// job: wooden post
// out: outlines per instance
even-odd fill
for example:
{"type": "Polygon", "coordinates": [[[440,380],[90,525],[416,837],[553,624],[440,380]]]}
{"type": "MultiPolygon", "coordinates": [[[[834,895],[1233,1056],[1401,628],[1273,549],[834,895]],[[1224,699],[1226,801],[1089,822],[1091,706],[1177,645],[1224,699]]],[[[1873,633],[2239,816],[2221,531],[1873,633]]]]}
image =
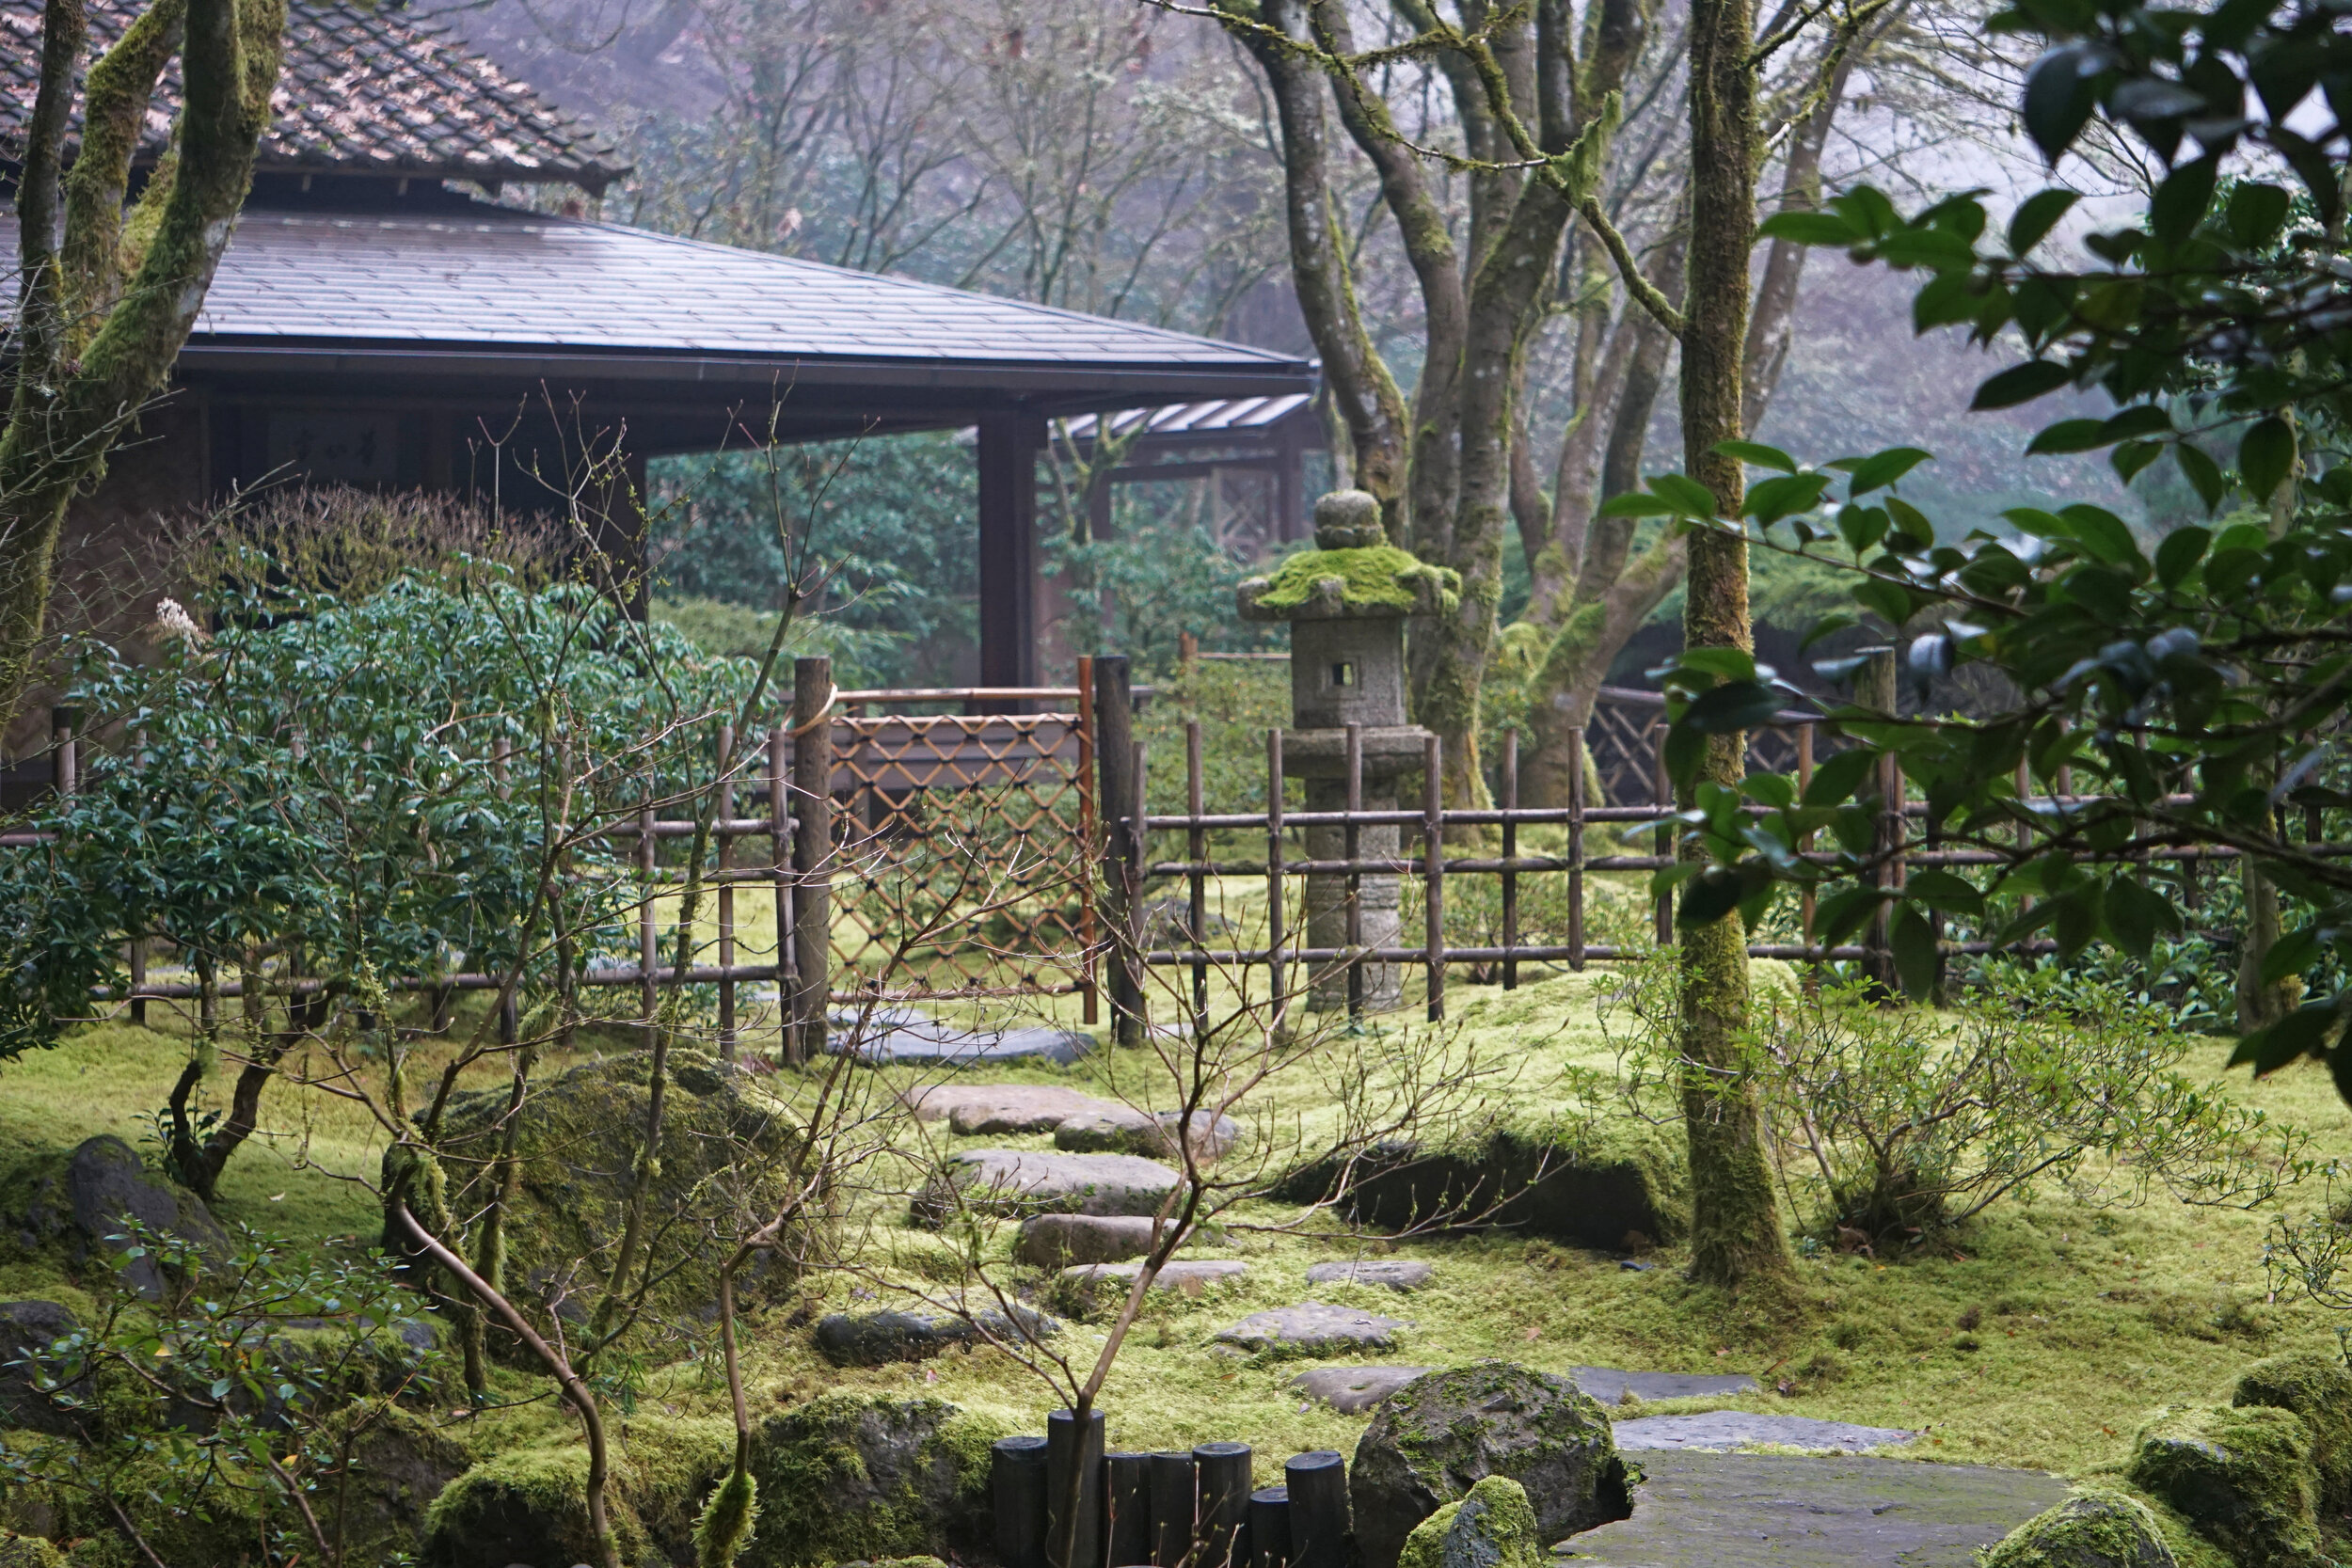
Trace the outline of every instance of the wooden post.
{"type": "Polygon", "coordinates": [[[737,987],[731,973],[736,960],[734,884],[727,875],[733,867],[735,800],[734,780],[735,736],[732,725],[722,724],[718,731],[718,776],[715,784],[718,828],[715,863],[719,874],[716,899],[717,931],[717,958],[722,974],[718,989],[718,1022],[721,1060],[733,1064],[738,1054],[737,987]]]}
{"type": "Polygon", "coordinates": [[[1149,1476],[1152,1455],[1145,1451],[1117,1451],[1106,1454],[1105,1568],[1126,1568],[1150,1562],[1152,1540],[1149,1476]]]}
{"type": "Polygon", "coordinates": [[[641,899],[639,914],[640,982],[643,1044],[649,1050],[655,1045],[658,1027],[658,931],[655,909],[655,879],[657,872],[657,843],[653,829],[655,817],[652,800],[653,783],[648,779],[638,820],[638,853],[641,882],[641,899]]]}
{"type": "Polygon", "coordinates": [[[1283,885],[1283,776],[1282,730],[1276,726],[1267,731],[1268,802],[1267,826],[1267,933],[1269,1004],[1274,1010],[1274,1028],[1278,1033],[1282,1029],[1287,1010],[1282,948],[1285,940],[1283,885]]]}
{"type": "Polygon", "coordinates": [[[1351,1555],[1347,1550],[1350,1528],[1349,1497],[1344,1458],[1336,1450],[1315,1450],[1295,1456],[1285,1464],[1285,1479],[1289,1501],[1290,1568],[1344,1568],[1351,1555]]]}
{"type": "Polygon", "coordinates": [[[1248,1445],[1236,1442],[1214,1442],[1196,1446],[1193,1452],[1199,1474],[1195,1568],[1247,1568],[1246,1560],[1235,1561],[1246,1550],[1248,1497],[1251,1492],[1252,1451],[1248,1445]]]}
{"type": "Polygon", "coordinates": [[[773,964],[776,988],[778,1031],[785,1059],[793,1062],[796,1038],[791,1024],[796,985],[792,938],[795,904],[792,867],[792,818],[787,787],[788,721],[772,723],[768,739],[768,792],[773,875],[773,964]]]}
{"type": "Polygon", "coordinates": [[[1345,783],[1343,841],[1343,859],[1348,868],[1345,874],[1345,937],[1349,953],[1346,982],[1347,1015],[1352,1022],[1360,1018],[1363,1010],[1363,971],[1360,956],[1357,951],[1361,945],[1360,874],[1357,867],[1360,835],[1357,816],[1362,809],[1361,725],[1352,721],[1345,726],[1345,783]]]}
{"type": "Polygon", "coordinates": [[[991,1496],[995,1550],[1005,1568],[1044,1568],[1045,1559],[1047,1439],[1026,1434],[1001,1438],[992,1445],[991,1496]]]}
{"type": "Polygon", "coordinates": [[[1103,1568],[1105,1417],[1100,1410],[1089,1412],[1083,1432],[1073,1411],[1060,1410],[1050,1413],[1047,1422],[1047,1557],[1051,1568],[1103,1568]],[[1077,1493],[1075,1513],[1071,1512],[1071,1489],[1074,1478],[1077,1493]]]}
{"type": "MultiPolygon", "coordinates": [[[[1674,811],[1673,788],[1665,758],[1666,728],[1662,722],[1659,729],[1654,763],[1654,800],[1662,816],[1674,811]]],[[[1675,942],[1674,896],[1670,890],[1659,895],[1656,901],[1655,928],[1656,942],[1662,947],[1675,942]]],[[[1671,858],[1675,851],[1673,832],[1670,826],[1661,826],[1654,832],[1654,855],[1671,858]]]]}
{"type": "Polygon", "coordinates": [[[1096,748],[1092,656],[1081,656],[1077,661],[1076,735],[1078,749],[1076,785],[1079,808],[1077,854],[1080,914],[1082,1022],[1089,1028],[1099,1024],[1099,968],[1097,960],[1099,931],[1097,879],[1089,863],[1095,852],[1100,818],[1097,798],[1096,748]]]}
{"type": "Polygon", "coordinates": [[[1152,1563],[1160,1568],[1183,1568],[1190,1562],[1196,1524],[1197,1463],[1190,1451],[1161,1451],[1152,1454],[1150,1472],[1150,1497],[1152,1514],[1152,1563]]]}
{"type": "Polygon", "coordinates": [[[1131,870],[1140,852],[1140,789],[1133,734],[1129,659],[1123,656],[1097,657],[1093,666],[1094,729],[1098,783],[1097,801],[1104,831],[1102,905],[1113,962],[1110,977],[1111,1012],[1115,1044],[1142,1044],[1142,999],[1137,945],[1140,938],[1135,907],[1138,885],[1131,882],[1131,870]]]}
{"type": "MultiPolygon", "coordinates": [[[[1200,869],[1208,853],[1207,834],[1200,822],[1205,811],[1201,726],[1197,720],[1186,722],[1186,793],[1188,822],[1186,837],[1187,859],[1195,868],[1187,874],[1190,942],[1197,954],[1205,949],[1207,931],[1205,873],[1200,869]]],[[[1208,966],[1204,958],[1195,957],[1192,967],[1195,1040],[1203,1039],[1207,1030],[1208,1006],[1208,966]]]]}
{"type": "Polygon", "coordinates": [[[1425,980],[1426,1018],[1430,1022],[1441,1022],[1444,1017],[1445,967],[1443,929],[1443,813],[1440,737],[1433,734],[1424,740],[1423,817],[1424,838],[1425,980]]]}
{"type": "MultiPolygon", "coordinates": [[[[1569,962],[1571,970],[1581,972],[1584,966],[1584,900],[1585,896],[1584,837],[1586,800],[1584,734],[1581,729],[1569,736],[1568,908],[1568,930],[1569,962]]],[[[1516,964],[1507,964],[1505,984],[1512,987],[1516,979],[1516,964]]]]}
{"type": "Polygon", "coordinates": [[[793,867],[797,895],[793,927],[796,977],[792,1009],[793,1043],[790,1058],[797,1064],[814,1061],[825,1049],[830,982],[830,863],[833,848],[832,756],[830,710],[834,689],[828,657],[796,658],[793,718],[793,789],[798,819],[793,867]]]}

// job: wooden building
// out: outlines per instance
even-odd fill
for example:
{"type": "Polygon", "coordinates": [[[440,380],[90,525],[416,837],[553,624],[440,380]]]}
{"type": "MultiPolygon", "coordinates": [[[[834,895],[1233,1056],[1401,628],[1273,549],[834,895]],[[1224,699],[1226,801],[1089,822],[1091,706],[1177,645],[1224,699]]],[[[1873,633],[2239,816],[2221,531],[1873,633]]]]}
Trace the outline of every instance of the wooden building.
{"type": "MultiPolygon", "coordinates": [[[[294,0],[275,125],[262,145],[253,191],[168,393],[149,412],[75,521],[84,536],[132,536],[159,515],[199,507],[237,487],[297,476],[360,485],[496,495],[506,507],[548,504],[544,483],[586,436],[618,442],[629,462],[768,438],[787,440],[977,426],[981,684],[1017,687],[1036,680],[1035,462],[1050,418],[1206,401],[1296,397],[1312,389],[1313,366],[1280,354],[1010,300],[638,230],[585,215],[628,171],[597,134],[393,4],[374,10],[294,0]]],[[[0,0],[0,157],[19,144],[38,80],[40,0],[0,0]]],[[[90,0],[94,41],[109,42],[139,8],[120,0],[90,0]]],[[[151,115],[145,161],[163,151],[168,104],[151,115]]]]}

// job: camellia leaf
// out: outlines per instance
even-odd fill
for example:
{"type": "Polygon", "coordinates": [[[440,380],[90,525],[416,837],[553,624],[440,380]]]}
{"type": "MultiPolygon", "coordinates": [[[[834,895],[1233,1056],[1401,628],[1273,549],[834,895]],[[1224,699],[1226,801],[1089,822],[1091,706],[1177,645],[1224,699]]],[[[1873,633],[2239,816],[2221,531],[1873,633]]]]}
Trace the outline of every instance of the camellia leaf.
{"type": "Polygon", "coordinates": [[[2001,409],[2027,402],[2068,385],[2074,377],[2070,367],[2057,361],[2035,358],[1999,372],[1980,384],[1969,406],[1976,411],[2001,409]]]}
{"type": "Polygon", "coordinates": [[[2238,466],[2242,486],[2257,503],[2266,503],[2286,478],[2295,462],[2296,443],[2294,430],[2283,418],[2274,415],[2254,422],[2241,439],[2238,454],[2238,466]]]}
{"type": "Polygon", "coordinates": [[[2008,241],[2012,256],[2022,259],[2044,238],[2079,198],[2077,192],[2053,187],[2039,191],[2019,204],[2009,225],[2008,241]]]}

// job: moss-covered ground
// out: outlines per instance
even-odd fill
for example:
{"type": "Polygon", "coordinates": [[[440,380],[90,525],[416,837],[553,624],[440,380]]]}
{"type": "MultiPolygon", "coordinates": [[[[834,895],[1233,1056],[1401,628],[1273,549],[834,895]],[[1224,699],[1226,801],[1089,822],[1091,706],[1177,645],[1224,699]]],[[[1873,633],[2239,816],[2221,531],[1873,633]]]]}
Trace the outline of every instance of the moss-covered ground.
{"type": "MultiPolygon", "coordinates": [[[[2262,1214],[2185,1207],[2160,1196],[2137,1208],[2095,1212],[2049,1194],[2002,1204],[1952,1241],[1896,1259],[1840,1254],[1804,1239],[1798,1297],[1767,1307],[1726,1298],[1686,1283],[1669,1248],[1626,1269],[1618,1258],[1503,1233],[1389,1242],[1275,1229],[1292,1212],[1265,1203],[1238,1213],[1227,1246],[1201,1254],[1247,1259],[1246,1281],[1199,1297],[1155,1295],[1104,1393],[1114,1446],[1156,1448],[1236,1437],[1275,1452],[1352,1445],[1364,1421],[1303,1400],[1286,1384],[1303,1364],[1209,1355],[1211,1334],[1245,1313],[1311,1298],[1381,1310],[1410,1322],[1390,1360],[1435,1366],[1496,1355],[1557,1372],[1583,1363],[1687,1372],[1753,1371],[1764,1391],[1724,1403],[1925,1431],[1918,1456],[2079,1472],[2120,1457],[2122,1441],[2155,1404],[2219,1399],[2247,1362],[2289,1349],[2333,1350],[2334,1325],[2321,1309],[2265,1300],[2262,1214]],[[1434,1284],[1409,1296],[1373,1287],[1304,1285],[1310,1262],[1358,1254],[1418,1257],[1437,1265],[1434,1284]]],[[[376,1220],[369,1191],[383,1135],[364,1111],[347,1101],[278,1088],[264,1109],[268,1137],[230,1163],[217,1210],[225,1220],[310,1241],[372,1234],[376,1220]]],[[[0,1174],[103,1132],[138,1145],[186,1050],[180,1032],[114,1023],[86,1028],[58,1048],[0,1068],[0,1174]]],[[[837,1389],[936,1395],[1030,1430],[1055,1402],[1034,1377],[998,1352],[952,1353],[929,1364],[842,1370],[819,1361],[798,1317],[777,1308],[754,1326],[749,1366],[764,1409],[837,1389]]],[[[1518,1076],[1502,1093],[1535,1111],[1560,1065],[1610,1059],[1594,1014],[1600,975],[1559,976],[1517,991],[1456,987],[1454,1037],[1512,1062],[1518,1076]]],[[[2259,1085],[2230,1075],[2228,1091],[2312,1130],[2326,1154],[2352,1154],[2352,1119],[2321,1069],[2298,1067],[2259,1085]]],[[[920,1282],[937,1243],[907,1227],[898,1203],[872,1214],[881,1277],[821,1277],[810,1287],[826,1309],[882,1305],[888,1276],[920,1282]]],[[[706,1365],[687,1354],[644,1371],[639,1408],[689,1417],[719,1414],[723,1393],[706,1365]]],[[[85,1298],[45,1260],[13,1253],[0,1238],[0,1297],[85,1298]]],[[[1136,1082],[1138,1053],[1115,1051],[1069,1069],[1035,1064],[992,1071],[991,1080],[1098,1085],[1106,1069],[1136,1082]]],[[[1073,1323],[1057,1345],[1082,1363],[1101,1342],[1100,1327],[1073,1323]]],[[[2194,1069],[2221,1079],[2228,1041],[2200,1045],[2194,1069]]],[[[771,1082],[787,1094],[804,1088],[787,1073],[771,1082]]],[[[987,1243],[998,1255],[1010,1245],[1009,1227],[987,1243]]],[[[980,1140],[1046,1147],[1043,1137],[980,1140]]],[[[583,1047],[622,1050],[621,1035],[583,1047]]],[[[897,1087],[909,1069],[875,1075],[897,1087]]]]}

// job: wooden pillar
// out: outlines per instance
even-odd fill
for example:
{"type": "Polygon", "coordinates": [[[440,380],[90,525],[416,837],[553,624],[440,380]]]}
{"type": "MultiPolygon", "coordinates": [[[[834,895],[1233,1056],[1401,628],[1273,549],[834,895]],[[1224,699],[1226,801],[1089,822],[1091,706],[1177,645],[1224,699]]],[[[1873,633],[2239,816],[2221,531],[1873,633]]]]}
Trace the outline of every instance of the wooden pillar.
{"type": "Polygon", "coordinates": [[[1036,452],[1042,444],[1042,421],[1022,413],[1001,412],[982,415],[978,426],[978,528],[979,684],[984,687],[1031,687],[1037,682],[1037,639],[1035,546],[1036,452]]]}

